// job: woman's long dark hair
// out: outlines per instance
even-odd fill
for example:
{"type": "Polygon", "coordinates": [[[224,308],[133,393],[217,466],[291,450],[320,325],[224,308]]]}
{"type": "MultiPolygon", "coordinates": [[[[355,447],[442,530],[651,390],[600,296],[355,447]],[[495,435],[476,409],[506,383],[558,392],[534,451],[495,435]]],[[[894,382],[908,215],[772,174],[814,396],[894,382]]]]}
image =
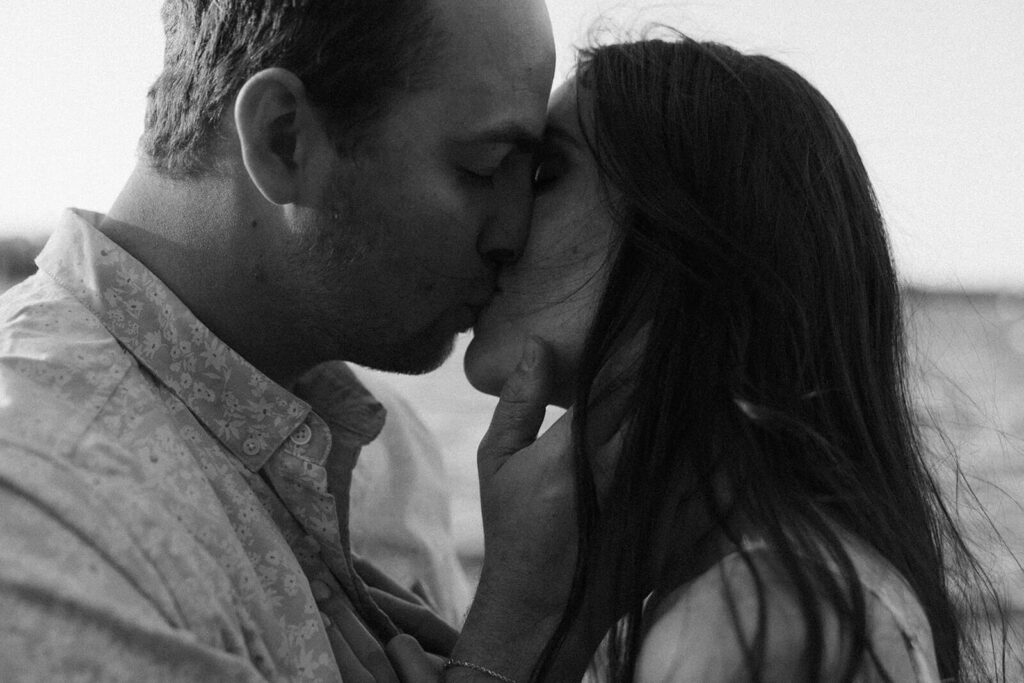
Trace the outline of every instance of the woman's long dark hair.
{"type": "MultiPolygon", "coordinates": [[[[851,680],[871,654],[864,594],[836,526],[866,542],[907,580],[928,616],[942,678],[963,679],[969,653],[948,586],[949,570],[973,562],[930,475],[909,406],[900,294],[883,222],[866,172],[850,134],[826,99],[794,70],[763,56],[745,56],[726,46],[680,38],[602,46],[582,53],[577,73],[581,124],[613,198],[622,232],[605,293],[583,353],[576,404],[577,461],[580,555],[571,603],[534,677],[548,676],[559,646],[579,616],[587,579],[610,574],[625,615],[610,637],[609,672],[613,680],[632,680],[645,626],[645,600],[662,598],[680,585],[678,570],[701,540],[721,535],[740,545],[736,519],[753,520],[798,594],[807,634],[804,675],[814,681],[824,673],[822,624],[827,610],[839,618],[843,636],[844,680],[851,680]],[[648,335],[639,360],[628,431],[607,504],[599,505],[583,437],[599,372],[636,329],[646,323],[648,335]],[[653,542],[668,527],[689,539],[666,558],[656,557],[653,542]],[[618,539],[616,562],[594,567],[586,558],[606,538],[618,539]]],[[[744,646],[752,679],[760,679],[766,645],[763,622],[758,636],[744,646]]],[[[740,546],[746,564],[757,576],[757,566],[740,546]]]]}

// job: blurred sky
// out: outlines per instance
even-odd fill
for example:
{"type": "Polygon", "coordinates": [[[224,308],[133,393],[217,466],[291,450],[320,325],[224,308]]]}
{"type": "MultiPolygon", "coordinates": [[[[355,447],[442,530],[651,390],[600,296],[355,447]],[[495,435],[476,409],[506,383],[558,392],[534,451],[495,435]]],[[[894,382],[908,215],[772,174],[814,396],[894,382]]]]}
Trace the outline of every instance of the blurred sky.
{"type": "MultiPolygon", "coordinates": [[[[667,22],[698,38],[713,39],[778,58],[801,72],[830,98],[854,134],[876,185],[904,278],[921,285],[1024,288],[1024,4],[1021,0],[678,0],[672,2],[591,0],[548,0],[560,52],[559,81],[571,66],[571,44],[583,42],[598,15],[611,16],[617,26],[638,27],[649,21],[667,22]]],[[[162,42],[158,0],[36,0],[4,3],[0,18],[0,235],[45,232],[66,205],[105,211],[133,165],[135,144],[141,130],[145,91],[159,70],[162,42]]]]}

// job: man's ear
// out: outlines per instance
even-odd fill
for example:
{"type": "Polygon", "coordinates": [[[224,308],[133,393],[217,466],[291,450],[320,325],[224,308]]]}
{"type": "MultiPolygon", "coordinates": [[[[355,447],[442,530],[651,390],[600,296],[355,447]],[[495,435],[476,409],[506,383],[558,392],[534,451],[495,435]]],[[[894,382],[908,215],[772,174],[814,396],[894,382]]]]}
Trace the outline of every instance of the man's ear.
{"type": "Polygon", "coordinates": [[[254,184],[269,201],[281,205],[298,202],[306,193],[306,181],[315,164],[316,150],[327,141],[324,129],[307,98],[305,88],[300,79],[291,72],[280,68],[270,68],[255,74],[242,87],[235,101],[234,116],[243,162],[254,184]]]}

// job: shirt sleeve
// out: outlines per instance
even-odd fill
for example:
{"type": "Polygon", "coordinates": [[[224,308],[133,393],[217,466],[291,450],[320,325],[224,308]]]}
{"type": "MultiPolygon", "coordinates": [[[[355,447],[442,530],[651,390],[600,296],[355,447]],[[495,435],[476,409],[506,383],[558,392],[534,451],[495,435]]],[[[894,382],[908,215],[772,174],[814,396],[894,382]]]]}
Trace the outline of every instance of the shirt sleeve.
{"type": "MultiPolygon", "coordinates": [[[[97,520],[87,501],[80,501],[75,519],[68,519],[68,499],[60,500],[57,482],[49,499],[6,478],[0,477],[0,603],[0,675],[5,682],[76,680],[131,681],[266,681],[243,650],[232,651],[228,638],[218,646],[175,624],[173,610],[152,595],[159,592],[159,581],[126,571],[123,553],[121,558],[112,552],[113,546],[82,534],[83,526],[97,520]]],[[[27,468],[33,467],[33,456],[5,449],[4,458],[21,458],[27,468]]],[[[120,530],[115,526],[108,531],[114,535],[120,530]]]]}

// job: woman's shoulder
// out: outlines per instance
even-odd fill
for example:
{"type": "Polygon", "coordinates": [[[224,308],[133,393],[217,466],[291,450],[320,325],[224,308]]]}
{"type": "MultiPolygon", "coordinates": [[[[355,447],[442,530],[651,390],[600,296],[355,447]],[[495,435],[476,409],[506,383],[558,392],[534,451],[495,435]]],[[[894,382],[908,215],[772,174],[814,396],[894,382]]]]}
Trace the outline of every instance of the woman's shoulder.
{"type": "MultiPolygon", "coordinates": [[[[923,607],[906,579],[888,561],[861,539],[840,531],[841,536],[865,593],[868,610],[868,627],[875,653],[881,661],[886,662],[908,657],[915,676],[906,680],[923,681],[938,681],[939,677],[930,625],[923,607]]],[[[893,680],[903,680],[893,676],[893,680]]]]}
{"type": "MultiPolygon", "coordinates": [[[[746,542],[743,553],[731,552],[697,578],[681,586],[655,604],[640,653],[637,680],[643,682],[703,680],[710,681],[750,681],[747,651],[757,640],[759,623],[765,623],[761,680],[789,681],[799,677],[805,666],[807,634],[800,594],[770,548],[760,541],[746,542]]],[[[892,681],[938,681],[928,622],[910,587],[884,559],[861,542],[843,537],[844,545],[853,562],[864,591],[872,648],[892,681]]],[[[826,679],[840,677],[843,658],[838,618],[826,602],[821,602],[823,646],[822,659],[826,679]]],[[[865,674],[860,680],[874,680],[872,674],[865,674]]]]}

